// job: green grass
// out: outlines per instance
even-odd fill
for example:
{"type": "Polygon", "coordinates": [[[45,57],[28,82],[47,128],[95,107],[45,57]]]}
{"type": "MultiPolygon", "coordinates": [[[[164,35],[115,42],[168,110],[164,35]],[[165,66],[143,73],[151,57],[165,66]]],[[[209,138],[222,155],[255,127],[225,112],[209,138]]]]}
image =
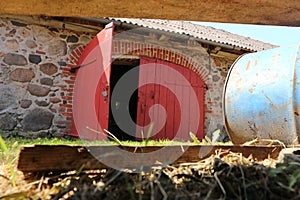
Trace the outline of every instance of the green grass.
{"type": "MultiPolygon", "coordinates": [[[[89,141],[77,139],[76,140],[72,140],[57,138],[53,138],[49,139],[47,138],[27,139],[15,137],[13,138],[9,138],[4,140],[5,143],[8,149],[8,151],[13,150],[11,149],[14,145],[14,149],[15,147],[19,147],[22,145],[121,145],[118,143],[119,142],[106,140],[107,141],[89,141]]],[[[142,141],[120,141],[121,144],[125,146],[155,146],[174,145],[192,145],[196,143],[186,141],[182,141],[162,140],[144,140],[142,141]]]]}
{"type": "Polygon", "coordinates": [[[26,139],[19,137],[14,137],[3,140],[0,135],[0,163],[4,163],[12,169],[12,167],[16,162],[21,145],[111,145],[134,146],[156,146],[179,145],[191,145],[196,144],[191,142],[185,142],[166,140],[149,140],[149,139],[141,141],[118,141],[120,142],[114,141],[88,141],[77,139],[71,139],[55,138],[47,139],[49,138],[26,139]]]}
{"type": "MultiPolygon", "coordinates": [[[[149,139],[140,141],[122,141],[118,142],[113,140],[99,141],[88,141],[79,139],[75,139],[53,138],[44,138],[30,139],[26,139],[19,137],[14,137],[10,138],[4,139],[4,142],[8,152],[17,150],[22,145],[120,145],[120,143],[124,146],[156,146],[179,145],[210,145],[212,144],[210,140],[203,140],[201,141],[193,139],[192,141],[186,141],[164,140],[153,140],[149,139]]],[[[215,143],[218,145],[225,145],[230,143],[215,143]]]]}
{"type": "MultiPolygon", "coordinates": [[[[183,141],[161,140],[153,140],[149,139],[151,134],[152,129],[151,127],[147,133],[147,139],[140,141],[122,141],[111,139],[113,140],[101,141],[87,141],[79,139],[75,139],[67,138],[68,139],[60,138],[50,138],[52,139],[47,138],[27,139],[19,137],[13,137],[3,140],[0,134],[0,162],[7,166],[10,172],[10,177],[12,186],[16,188],[15,174],[15,170],[14,170],[20,148],[23,145],[84,145],[111,145],[134,146],[157,146],[180,145],[211,145],[212,143],[208,138],[201,141],[198,140],[194,134],[190,134],[192,141],[183,141]]],[[[220,143],[223,144],[230,144],[228,143],[220,143]]],[[[217,145],[221,145],[218,142],[217,145]]]]}
{"type": "MultiPolygon", "coordinates": [[[[161,140],[150,140],[149,138],[141,141],[117,141],[113,140],[99,141],[87,141],[79,139],[75,139],[53,138],[49,139],[49,138],[25,139],[26,138],[16,137],[8,138],[0,142],[0,146],[3,148],[0,148],[0,161],[4,161],[7,162],[7,160],[12,161],[15,159],[18,154],[19,150],[22,145],[111,145],[134,146],[157,146],[180,145],[212,145],[211,141],[208,139],[200,141],[195,139],[195,136],[191,134],[193,136],[191,141],[183,141],[161,140]]],[[[223,145],[230,144],[232,143],[217,143],[213,145],[223,145]]]]}

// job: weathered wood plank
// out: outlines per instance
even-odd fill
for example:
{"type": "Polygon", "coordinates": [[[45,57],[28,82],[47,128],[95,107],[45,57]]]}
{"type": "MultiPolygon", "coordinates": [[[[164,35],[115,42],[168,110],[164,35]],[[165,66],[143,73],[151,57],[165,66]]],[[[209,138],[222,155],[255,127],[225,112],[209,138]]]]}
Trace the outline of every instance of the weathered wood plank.
{"type": "Polygon", "coordinates": [[[111,166],[119,168],[135,168],[140,165],[145,166],[151,165],[157,161],[161,163],[170,163],[167,161],[176,161],[173,163],[197,162],[215,153],[217,149],[229,150],[233,152],[239,152],[248,157],[251,153],[254,159],[261,160],[265,159],[269,157],[273,158],[277,158],[282,148],[278,146],[274,147],[264,146],[213,146],[209,145],[197,146],[167,146],[163,147],[155,146],[144,147],[116,146],[88,146],[87,148],[83,146],[65,145],[31,145],[31,146],[22,146],[19,156],[18,169],[24,172],[57,171],[67,171],[80,169],[83,165],[85,169],[97,169],[111,167],[111,166]],[[93,152],[94,156],[90,153],[93,152]],[[103,163],[103,159],[106,161],[103,163]],[[145,156],[146,152],[148,155],[145,156]]]}
{"type": "Polygon", "coordinates": [[[237,1],[219,0],[201,1],[187,0],[183,1],[175,0],[167,0],[163,1],[157,0],[142,0],[138,1],[126,0],[117,1],[117,0],[108,1],[102,0],[91,0],[87,1],[79,0],[25,0],[0,0],[0,14],[23,15],[67,16],[94,17],[116,17],[139,18],[150,18],[169,19],[186,20],[209,21],[233,23],[281,25],[299,26],[300,12],[299,13],[300,5],[298,0],[291,0],[287,1],[277,0],[257,0],[237,1]]]}

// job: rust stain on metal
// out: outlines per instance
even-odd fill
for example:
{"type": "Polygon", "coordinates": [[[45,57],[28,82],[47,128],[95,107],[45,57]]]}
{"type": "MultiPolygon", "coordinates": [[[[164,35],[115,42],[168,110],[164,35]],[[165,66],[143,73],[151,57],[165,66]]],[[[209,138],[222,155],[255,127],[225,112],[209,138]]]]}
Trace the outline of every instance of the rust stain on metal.
{"type": "Polygon", "coordinates": [[[266,95],[264,93],[264,96],[276,110],[279,114],[280,113],[280,109],[276,106],[278,105],[275,105],[271,99],[266,95]]]}
{"type": "Polygon", "coordinates": [[[300,106],[296,106],[295,112],[294,112],[296,116],[299,116],[300,114],[300,106]]]}
{"type": "Polygon", "coordinates": [[[255,59],[254,66],[257,66],[258,61],[256,60],[255,59]]]}
{"type": "Polygon", "coordinates": [[[252,61],[248,61],[246,69],[246,71],[249,71],[250,70],[251,62],[252,61]]]}

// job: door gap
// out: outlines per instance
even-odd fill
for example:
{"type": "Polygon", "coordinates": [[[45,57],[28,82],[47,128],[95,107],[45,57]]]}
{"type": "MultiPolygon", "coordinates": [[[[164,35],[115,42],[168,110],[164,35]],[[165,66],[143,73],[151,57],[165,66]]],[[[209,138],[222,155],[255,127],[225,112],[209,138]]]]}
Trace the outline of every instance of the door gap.
{"type": "Polygon", "coordinates": [[[120,140],[136,140],[136,127],[137,111],[138,93],[139,69],[139,60],[115,60],[112,64],[111,70],[110,83],[110,96],[109,117],[109,121],[108,130],[113,134],[120,140]],[[130,97],[128,104],[128,97],[130,97]]]}

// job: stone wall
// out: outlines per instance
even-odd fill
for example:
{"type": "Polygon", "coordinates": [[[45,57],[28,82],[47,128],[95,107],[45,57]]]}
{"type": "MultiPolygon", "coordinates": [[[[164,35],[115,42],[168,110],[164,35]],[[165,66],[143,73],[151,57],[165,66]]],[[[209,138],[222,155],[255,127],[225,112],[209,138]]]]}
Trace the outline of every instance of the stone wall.
{"type": "MultiPolygon", "coordinates": [[[[8,132],[16,130],[21,134],[33,133],[37,135],[62,135],[70,132],[72,123],[72,117],[73,91],[75,79],[75,73],[71,73],[70,69],[76,66],[78,60],[85,46],[93,37],[95,33],[80,33],[65,29],[27,24],[4,18],[0,18],[0,130],[8,132]]],[[[228,63],[211,59],[204,49],[197,42],[188,40],[184,43],[167,35],[154,34],[143,36],[140,41],[149,41],[154,45],[152,49],[157,45],[156,50],[176,47],[177,54],[180,55],[182,60],[176,61],[177,57],[172,58],[171,55],[161,57],[160,59],[174,62],[189,68],[199,74],[203,79],[207,86],[207,90],[205,100],[205,132],[211,131],[222,124],[221,97],[226,73],[221,70],[228,68],[233,63],[228,63]],[[187,60],[187,56],[191,56],[191,61],[187,60]],[[170,38],[165,41],[164,38],[170,38]]],[[[124,49],[132,37],[132,41],[138,42],[137,37],[132,35],[127,37],[122,36],[118,39],[122,41],[119,47],[114,46],[113,55],[129,54],[124,49]]],[[[130,55],[140,55],[152,57],[159,57],[156,51],[156,56],[150,51],[147,43],[140,42],[145,46],[138,47],[144,51],[131,52],[130,55]]],[[[115,34],[115,44],[118,38],[115,34]]]]}
{"type": "Polygon", "coordinates": [[[61,89],[69,86],[67,82],[70,78],[62,74],[63,69],[67,67],[68,63],[67,59],[70,52],[74,50],[79,45],[86,45],[92,36],[84,34],[79,34],[66,30],[61,30],[54,28],[49,28],[22,23],[4,18],[0,18],[0,116],[0,131],[8,131],[19,130],[20,134],[29,132],[41,134],[53,134],[58,135],[63,134],[65,129],[72,125],[63,123],[68,118],[61,113],[61,106],[65,103],[63,99],[64,93],[61,89]]]}

